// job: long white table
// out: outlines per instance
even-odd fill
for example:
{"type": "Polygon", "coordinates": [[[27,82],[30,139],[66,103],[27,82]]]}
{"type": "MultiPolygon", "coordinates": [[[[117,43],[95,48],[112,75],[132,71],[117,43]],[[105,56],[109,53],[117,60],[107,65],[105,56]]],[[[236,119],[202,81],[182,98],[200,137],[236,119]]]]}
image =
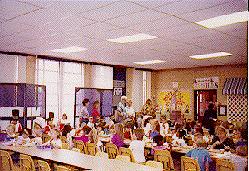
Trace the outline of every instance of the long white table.
{"type": "Polygon", "coordinates": [[[5,146],[0,144],[0,149],[12,151],[28,155],[46,160],[69,165],[79,168],[87,170],[102,171],[117,171],[115,170],[122,171],[158,171],[161,169],[154,168],[139,164],[130,162],[125,162],[113,159],[107,159],[100,157],[92,156],[73,151],[64,149],[51,149],[53,150],[47,149],[39,149],[36,147],[11,146],[5,146]]]}

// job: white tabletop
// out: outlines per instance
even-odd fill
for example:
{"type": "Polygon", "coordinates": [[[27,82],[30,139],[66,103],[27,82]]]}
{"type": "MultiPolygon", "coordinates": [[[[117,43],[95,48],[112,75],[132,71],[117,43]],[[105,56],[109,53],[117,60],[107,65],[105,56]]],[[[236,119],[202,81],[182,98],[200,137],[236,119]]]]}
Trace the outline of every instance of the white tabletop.
{"type": "Polygon", "coordinates": [[[160,169],[150,167],[135,163],[119,161],[120,160],[111,159],[107,159],[100,157],[92,156],[73,151],[64,149],[54,149],[50,150],[42,149],[38,149],[37,147],[33,147],[11,146],[5,146],[0,144],[0,149],[5,150],[9,150],[28,155],[52,161],[70,165],[73,166],[84,169],[90,169],[96,171],[110,171],[114,170],[123,171],[159,171],[160,169]]]}

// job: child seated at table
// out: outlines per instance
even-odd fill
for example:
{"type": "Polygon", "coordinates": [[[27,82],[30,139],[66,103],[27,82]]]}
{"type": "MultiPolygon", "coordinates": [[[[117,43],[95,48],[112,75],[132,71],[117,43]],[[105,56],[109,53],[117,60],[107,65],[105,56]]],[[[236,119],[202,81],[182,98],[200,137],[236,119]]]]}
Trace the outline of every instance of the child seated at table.
{"type": "Polygon", "coordinates": [[[120,123],[118,123],[114,125],[114,133],[111,139],[111,142],[117,146],[118,148],[124,146],[124,140],[123,125],[120,123]]]}
{"type": "Polygon", "coordinates": [[[180,134],[178,130],[175,134],[176,135],[173,135],[172,139],[173,137],[172,145],[175,146],[187,146],[187,144],[186,144],[184,139],[182,138],[184,137],[180,137],[180,134]]]}
{"type": "Polygon", "coordinates": [[[90,140],[89,139],[88,135],[92,129],[90,127],[86,126],[82,127],[84,128],[78,130],[77,132],[76,130],[76,135],[75,140],[78,141],[76,140],[83,141],[85,143],[86,143],[90,140]]]}
{"type": "Polygon", "coordinates": [[[157,120],[153,120],[152,125],[152,129],[149,135],[152,140],[155,136],[160,135],[160,125],[158,121],[157,120]]]}
{"type": "Polygon", "coordinates": [[[44,129],[43,133],[46,134],[48,134],[52,128],[53,129],[55,126],[53,124],[53,120],[50,118],[47,119],[47,124],[44,128],[44,129]]]}
{"type": "Polygon", "coordinates": [[[141,129],[136,129],[135,131],[134,129],[134,133],[132,137],[133,140],[131,142],[129,147],[131,150],[133,154],[134,158],[137,163],[140,163],[145,162],[145,158],[144,153],[145,142],[141,140],[143,140],[144,135],[142,131],[141,133],[141,129]]]}
{"type": "Polygon", "coordinates": [[[202,135],[200,134],[196,134],[195,137],[195,148],[189,151],[186,155],[187,156],[197,160],[199,164],[200,168],[201,171],[207,171],[209,170],[209,166],[212,161],[209,152],[206,150],[207,144],[203,139],[202,135]]]}
{"type": "Polygon", "coordinates": [[[235,145],[232,139],[228,137],[227,138],[227,133],[226,129],[222,126],[218,126],[215,131],[216,132],[216,136],[213,139],[212,143],[212,147],[215,149],[225,149],[225,146],[229,147],[231,149],[235,150],[235,145]]]}
{"type": "Polygon", "coordinates": [[[20,145],[25,145],[30,143],[30,140],[28,131],[25,129],[24,129],[22,133],[22,136],[19,136],[17,139],[17,144],[20,145]]]}
{"type": "Polygon", "coordinates": [[[153,138],[153,142],[156,143],[156,146],[153,146],[151,152],[152,155],[154,155],[154,151],[157,150],[162,150],[169,149],[169,147],[167,143],[164,144],[164,140],[163,136],[159,135],[158,135],[153,138]]]}
{"type": "Polygon", "coordinates": [[[51,147],[59,149],[62,148],[62,142],[60,138],[60,132],[58,130],[54,129],[53,128],[50,132],[51,136],[51,139],[47,142],[41,145],[44,146],[48,146],[50,145],[51,147]]]}
{"type": "Polygon", "coordinates": [[[95,124],[94,119],[93,117],[89,117],[89,123],[88,121],[87,126],[91,128],[95,128],[95,124]]]}
{"type": "Polygon", "coordinates": [[[131,134],[132,136],[131,129],[132,131],[131,127],[131,124],[126,124],[124,130],[124,138],[127,139],[131,139],[131,134]]]}
{"type": "Polygon", "coordinates": [[[11,124],[6,127],[6,131],[7,135],[4,141],[6,142],[3,144],[8,145],[12,145],[15,141],[16,136],[17,138],[17,134],[15,132],[15,126],[12,124],[11,124]]]}
{"type": "Polygon", "coordinates": [[[103,151],[103,144],[99,139],[97,128],[96,130],[95,128],[91,130],[89,134],[89,142],[92,143],[96,144],[98,151],[103,151]]]}

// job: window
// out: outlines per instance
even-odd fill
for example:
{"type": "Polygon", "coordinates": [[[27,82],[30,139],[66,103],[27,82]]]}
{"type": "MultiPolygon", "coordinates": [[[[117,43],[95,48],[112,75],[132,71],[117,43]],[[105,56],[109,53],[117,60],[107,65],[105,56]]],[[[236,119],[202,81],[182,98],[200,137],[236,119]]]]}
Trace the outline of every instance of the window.
{"type": "Polygon", "coordinates": [[[143,71],[143,81],[142,79],[143,85],[143,103],[144,105],[146,101],[149,97],[150,99],[151,93],[150,95],[151,87],[151,72],[145,71],[143,71]]]}
{"type": "Polygon", "coordinates": [[[67,62],[61,62],[42,59],[37,59],[36,68],[36,84],[46,85],[46,116],[48,117],[48,112],[54,112],[56,119],[59,119],[63,113],[67,114],[68,118],[71,122],[71,125],[73,125],[74,119],[74,101],[75,87],[83,87],[83,65],[79,63],[67,62]]]}
{"type": "Polygon", "coordinates": [[[62,83],[63,81],[62,88],[62,99],[61,112],[62,114],[65,113],[67,114],[68,118],[71,122],[71,125],[73,125],[74,117],[74,111],[75,91],[75,87],[82,87],[83,85],[83,68],[82,64],[69,62],[63,62],[62,65],[62,73],[63,77],[62,83]]]}

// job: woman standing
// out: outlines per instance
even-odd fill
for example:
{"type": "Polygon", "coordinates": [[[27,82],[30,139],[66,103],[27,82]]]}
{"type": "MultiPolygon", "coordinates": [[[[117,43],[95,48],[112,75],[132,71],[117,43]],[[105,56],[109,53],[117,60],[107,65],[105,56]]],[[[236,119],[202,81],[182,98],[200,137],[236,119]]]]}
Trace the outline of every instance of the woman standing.
{"type": "Polygon", "coordinates": [[[93,109],[91,115],[93,117],[93,121],[95,124],[100,117],[100,114],[99,109],[100,111],[100,105],[99,101],[95,101],[93,104],[93,109]]]}
{"type": "Polygon", "coordinates": [[[88,123],[88,119],[89,115],[88,109],[87,109],[89,105],[89,99],[84,99],[82,103],[83,105],[81,112],[80,123],[80,127],[83,122],[86,124],[88,123]]]}

